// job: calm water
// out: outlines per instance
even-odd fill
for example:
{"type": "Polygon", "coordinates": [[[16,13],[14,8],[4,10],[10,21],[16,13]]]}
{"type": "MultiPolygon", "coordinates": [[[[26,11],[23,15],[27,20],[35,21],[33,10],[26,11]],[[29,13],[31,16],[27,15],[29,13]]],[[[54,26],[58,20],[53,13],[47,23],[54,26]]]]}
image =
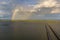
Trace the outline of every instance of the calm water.
{"type": "MultiPolygon", "coordinates": [[[[46,24],[45,22],[24,22],[22,21],[18,22],[14,22],[8,21],[6,22],[0,22],[0,39],[3,40],[48,40],[47,32],[48,30],[49,38],[51,40],[52,39],[53,40],[57,40],[57,39],[53,33],[48,26],[46,31],[45,23],[46,24]]],[[[56,33],[59,38],[60,36],[59,37],[60,34],[60,30],[59,32],[60,28],[59,25],[60,27],[60,23],[48,23],[56,33]]]]}

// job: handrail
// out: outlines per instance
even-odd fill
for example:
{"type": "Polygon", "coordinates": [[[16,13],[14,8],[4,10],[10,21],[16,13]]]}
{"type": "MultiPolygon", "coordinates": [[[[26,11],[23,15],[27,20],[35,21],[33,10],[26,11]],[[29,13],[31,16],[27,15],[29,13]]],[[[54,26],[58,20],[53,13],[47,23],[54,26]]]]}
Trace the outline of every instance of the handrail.
{"type": "Polygon", "coordinates": [[[48,39],[46,40],[50,40],[51,38],[49,33],[48,30],[47,26],[45,25],[47,36],[48,39]]]}
{"type": "Polygon", "coordinates": [[[57,35],[55,31],[53,30],[49,24],[46,25],[51,29],[51,30],[57,39],[60,40],[60,39],[57,35]]]}

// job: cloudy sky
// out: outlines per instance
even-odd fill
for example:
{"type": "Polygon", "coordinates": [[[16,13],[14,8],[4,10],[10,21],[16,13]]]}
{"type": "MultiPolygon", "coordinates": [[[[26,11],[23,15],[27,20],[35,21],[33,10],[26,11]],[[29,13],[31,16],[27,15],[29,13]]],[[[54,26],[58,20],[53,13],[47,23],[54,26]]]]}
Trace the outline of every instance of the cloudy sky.
{"type": "Polygon", "coordinates": [[[60,13],[59,15],[60,11],[60,0],[0,0],[0,19],[15,19],[13,20],[18,19],[22,20],[29,19],[60,19],[60,13]]]}

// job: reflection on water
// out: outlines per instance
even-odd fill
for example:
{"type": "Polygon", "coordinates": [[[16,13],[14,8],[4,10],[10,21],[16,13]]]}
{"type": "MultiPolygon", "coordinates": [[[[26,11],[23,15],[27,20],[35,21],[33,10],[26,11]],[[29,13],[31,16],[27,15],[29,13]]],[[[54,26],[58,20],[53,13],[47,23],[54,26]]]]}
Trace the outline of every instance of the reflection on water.
{"type": "Polygon", "coordinates": [[[0,20],[0,39],[3,40],[11,40],[12,39],[12,35],[13,31],[11,25],[10,27],[11,22],[1,22],[0,20]]]}

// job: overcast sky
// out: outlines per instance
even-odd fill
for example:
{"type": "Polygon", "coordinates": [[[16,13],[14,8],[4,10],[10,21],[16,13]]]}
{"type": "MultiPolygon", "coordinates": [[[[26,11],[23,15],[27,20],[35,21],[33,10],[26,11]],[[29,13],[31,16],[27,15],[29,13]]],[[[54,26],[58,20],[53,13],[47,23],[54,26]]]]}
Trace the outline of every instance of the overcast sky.
{"type": "Polygon", "coordinates": [[[49,19],[50,18],[50,19],[55,19],[57,18],[60,19],[59,17],[60,17],[60,15],[58,13],[60,13],[60,0],[0,0],[0,19],[11,19],[13,14],[13,18],[15,18],[16,15],[18,15],[18,13],[17,12],[19,12],[21,14],[22,11],[23,13],[28,13],[28,14],[26,14],[24,16],[18,16],[18,17],[21,17],[19,19],[33,19],[34,18],[34,19],[45,19],[46,18],[46,19],[49,19]],[[56,14],[56,15],[51,17],[51,15],[50,14],[54,15],[53,14],[56,14]],[[38,15],[33,15],[33,14],[38,14],[38,15]],[[47,13],[49,16],[46,16],[47,13]],[[47,12],[47,10],[50,10],[47,12]],[[46,9],[46,11],[45,10],[46,9]],[[14,14],[16,14],[14,15],[14,14]],[[26,16],[26,15],[28,15],[26,16]],[[35,17],[37,17],[35,18],[35,17]],[[45,9],[44,8],[45,8],[45,9]],[[44,12],[43,11],[44,11],[44,12]],[[28,12],[29,12],[29,13],[28,12]],[[58,14],[58,15],[57,14],[58,14]],[[56,16],[57,15],[57,16],[56,16]],[[59,16],[58,16],[59,15],[59,16]],[[44,18],[45,17],[45,18],[44,18]]]}

